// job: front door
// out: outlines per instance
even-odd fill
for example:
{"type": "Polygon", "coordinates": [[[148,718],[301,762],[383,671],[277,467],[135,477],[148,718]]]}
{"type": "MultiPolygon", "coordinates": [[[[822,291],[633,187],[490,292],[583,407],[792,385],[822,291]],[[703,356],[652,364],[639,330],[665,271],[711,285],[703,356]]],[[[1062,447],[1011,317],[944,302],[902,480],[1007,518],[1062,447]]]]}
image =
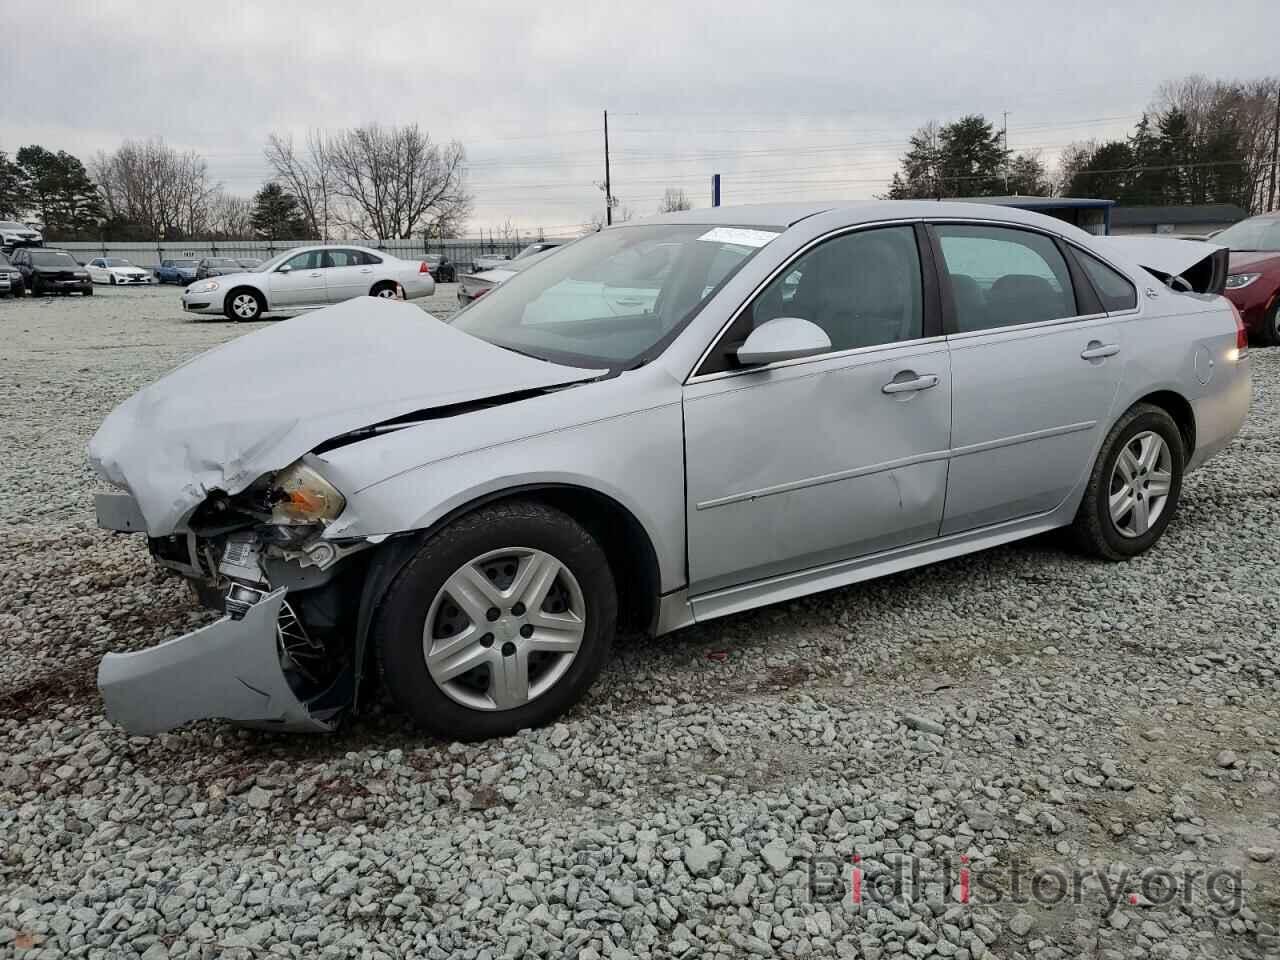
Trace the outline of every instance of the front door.
{"type": "Polygon", "coordinates": [[[1033,231],[989,225],[941,224],[934,226],[953,305],[948,334],[953,382],[953,447],[943,535],[1047,512],[1061,504],[1091,466],[1091,456],[1105,432],[1125,361],[1125,321],[1104,315],[1083,286],[1077,290],[1063,252],[1051,237],[1033,231]]]}
{"type": "Polygon", "coordinates": [[[325,305],[327,301],[326,272],[323,268],[324,250],[309,250],[297,254],[287,260],[270,275],[270,305],[272,309],[325,305]]]}
{"type": "Polygon", "coordinates": [[[685,388],[685,411],[689,577],[691,595],[936,538],[944,509],[951,416],[951,373],[933,295],[926,301],[917,234],[911,225],[853,231],[825,240],[785,266],[736,319],[685,388]],[[797,316],[821,326],[833,344],[829,354],[752,368],[737,367],[732,350],[756,326],[779,316],[797,316]]]}

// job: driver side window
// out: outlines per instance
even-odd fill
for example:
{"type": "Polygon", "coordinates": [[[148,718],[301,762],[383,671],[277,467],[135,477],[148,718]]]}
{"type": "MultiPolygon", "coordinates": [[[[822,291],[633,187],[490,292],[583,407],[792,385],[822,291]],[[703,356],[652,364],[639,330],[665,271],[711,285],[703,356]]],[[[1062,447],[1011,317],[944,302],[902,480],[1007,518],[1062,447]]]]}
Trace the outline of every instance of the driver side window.
{"type": "Polygon", "coordinates": [[[290,267],[291,271],[320,269],[324,251],[313,250],[298,254],[288,259],[284,265],[290,267]]]}
{"type": "Polygon", "coordinates": [[[716,373],[736,368],[736,350],[752,331],[772,319],[795,316],[810,321],[822,329],[830,339],[833,352],[919,339],[923,336],[923,295],[921,263],[914,229],[909,225],[857,231],[828,239],[786,266],[739,316],[698,374],[716,373]]]}

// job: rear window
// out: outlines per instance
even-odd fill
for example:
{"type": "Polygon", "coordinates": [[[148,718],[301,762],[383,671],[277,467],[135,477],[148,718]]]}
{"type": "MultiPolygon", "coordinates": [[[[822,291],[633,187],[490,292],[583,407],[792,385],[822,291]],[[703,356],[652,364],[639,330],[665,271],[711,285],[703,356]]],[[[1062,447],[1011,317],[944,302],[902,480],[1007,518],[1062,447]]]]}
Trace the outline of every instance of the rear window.
{"type": "Polygon", "coordinates": [[[1098,295],[1105,311],[1110,312],[1132,309],[1137,307],[1137,292],[1135,286],[1123,275],[1098,259],[1077,249],[1076,254],[1098,295]]]}

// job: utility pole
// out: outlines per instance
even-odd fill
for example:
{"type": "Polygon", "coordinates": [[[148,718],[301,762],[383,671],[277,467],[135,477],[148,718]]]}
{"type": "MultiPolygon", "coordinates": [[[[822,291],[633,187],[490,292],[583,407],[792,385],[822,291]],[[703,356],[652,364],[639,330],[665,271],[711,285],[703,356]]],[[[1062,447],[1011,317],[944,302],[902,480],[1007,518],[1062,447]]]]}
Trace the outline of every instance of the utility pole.
{"type": "Polygon", "coordinates": [[[1009,154],[1007,130],[1007,126],[1008,110],[1003,111],[1003,120],[1002,131],[1004,150],[1003,166],[1004,172],[1004,185],[1005,193],[1008,194],[1009,186],[1009,154]]]}
{"type": "Polygon", "coordinates": [[[1268,194],[1268,210],[1276,209],[1277,199],[1276,193],[1277,179],[1277,165],[1280,160],[1280,83],[1277,83],[1276,102],[1273,124],[1273,144],[1271,158],[1270,180],[1268,194]]]}
{"type": "Polygon", "coordinates": [[[606,225],[612,225],[612,203],[610,168],[609,151],[608,118],[608,113],[607,109],[603,111],[604,131],[605,186],[606,204],[606,225]]]}

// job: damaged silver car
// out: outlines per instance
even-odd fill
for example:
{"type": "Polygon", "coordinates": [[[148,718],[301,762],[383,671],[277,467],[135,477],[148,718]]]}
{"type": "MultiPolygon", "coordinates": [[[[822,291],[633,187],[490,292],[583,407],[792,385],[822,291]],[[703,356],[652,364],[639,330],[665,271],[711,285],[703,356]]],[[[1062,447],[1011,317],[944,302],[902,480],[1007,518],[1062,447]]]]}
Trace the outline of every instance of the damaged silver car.
{"type": "Polygon", "coordinates": [[[404,303],[361,298],[239,338],[192,360],[116,408],[89,445],[95,470],[118,491],[97,497],[99,525],[144,537],[155,562],[185,578],[222,619],[148,650],[106,656],[98,680],[108,715],[134,733],[154,733],[206,716],[277,730],[329,730],[363,705],[378,680],[424,729],[455,740],[500,736],[556,718],[581,698],[602,668],[619,626],[656,633],[1069,526],[1086,549],[1119,560],[1150,549],[1174,516],[1184,475],[1223,449],[1244,421],[1250,396],[1246,337],[1214,270],[1196,267],[1215,248],[1173,241],[1141,249],[1141,261],[1059,221],[1009,208],[905,201],[842,207],[814,204],[691,211],[609,229],[576,241],[497,288],[445,324],[404,303]]]}

